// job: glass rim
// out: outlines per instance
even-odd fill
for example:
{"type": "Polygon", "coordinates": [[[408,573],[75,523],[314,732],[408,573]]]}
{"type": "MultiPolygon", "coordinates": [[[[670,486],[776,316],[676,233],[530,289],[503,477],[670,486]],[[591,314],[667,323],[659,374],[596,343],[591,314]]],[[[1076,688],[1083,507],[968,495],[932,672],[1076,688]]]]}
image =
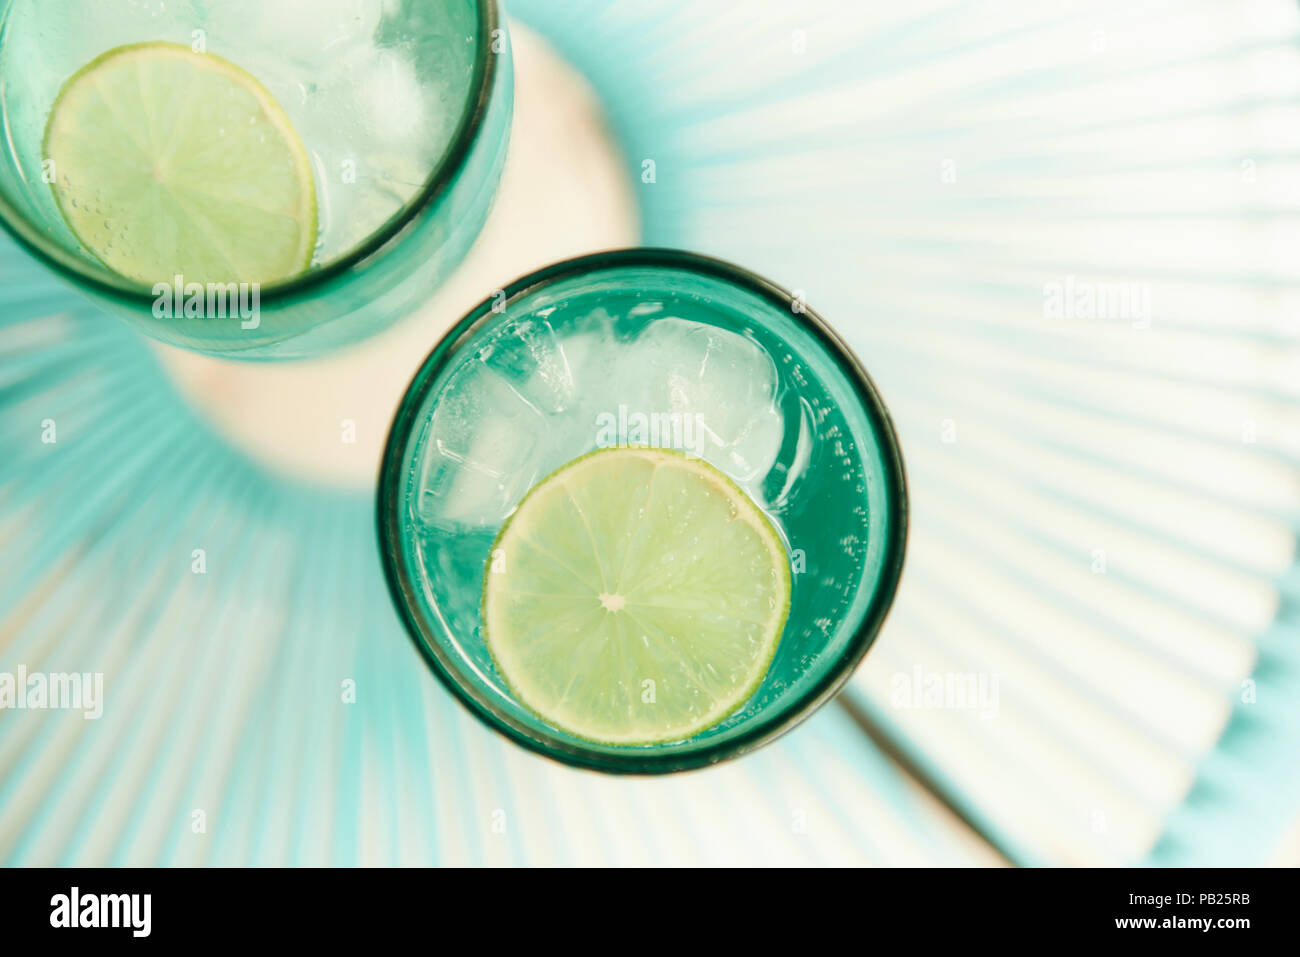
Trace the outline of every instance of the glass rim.
{"type": "Polygon", "coordinates": [[[579,256],[535,271],[504,287],[506,311],[501,311],[500,295],[486,299],[449,329],[425,358],[404,393],[385,442],[376,499],[381,558],[389,588],[406,632],[440,682],[481,721],[526,749],[575,767],[620,774],[660,774],[701,768],[748,754],[792,730],[836,696],[846,685],[878,635],[899,587],[908,535],[907,485],[900,444],[890,415],[863,364],[822,317],[787,290],[746,269],[726,261],[682,250],[640,247],[579,256]],[[509,304],[563,280],[626,267],[658,267],[708,276],[755,294],[799,321],[838,364],[874,430],[884,465],[885,507],[893,519],[881,559],[881,571],[874,593],[853,627],[853,636],[835,664],[793,702],[734,737],[689,752],[629,748],[625,753],[600,751],[526,725],[514,719],[477,687],[458,681],[454,658],[429,638],[426,623],[416,610],[419,591],[402,558],[398,494],[403,473],[402,462],[418,413],[438,377],[483,319],[506,318],[509,304]]]}
{"type": "MultiPolygon", "coordinates": [[[[493,35],[500,23],[497,0],[472,0],[480,28],[471,81],[458,124],[449,144],[415,196],[344,255],[323,266],[259,288],[263,305],[299,295],[383,254],[388,244],[443,194],[465,162],[485,120],[497,71],[496,56],[491,49],[493,35]]],[[[128,306],[148,309],[155,298],[153,287],[130,281],[105,267],[95,270],[84,258],[45,238],[0,192],[0,225],[21,247],[64,278],[128,306]]]]}

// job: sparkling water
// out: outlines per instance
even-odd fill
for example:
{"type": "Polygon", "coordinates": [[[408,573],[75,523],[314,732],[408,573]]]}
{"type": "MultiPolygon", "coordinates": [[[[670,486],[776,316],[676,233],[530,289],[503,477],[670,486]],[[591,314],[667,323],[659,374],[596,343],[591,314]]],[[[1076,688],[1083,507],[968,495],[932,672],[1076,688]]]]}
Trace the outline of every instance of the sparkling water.
{"type": "MultiPolygon", "coordinates": [[[[410,526],[428,602],[442,615],[460,652],[487,676],[495,671],[482,639],[478,611],[483,576],[497,532],[526,493],[546,475],[599,446],[644,444],[677,449],[703,458],[733,479],[768,515],[785,540],[796,570],[791,621],[824,643],[836,617],[852,604],[866,553],[865,467],[838,420],[837,400],[776,336],[703,303],[631,293],[568,298],[514,315],[492,316],[461,342],[427,402],[428,417],[416,438],[408,503],[410,526]],[[814,520],[832,485],[853,504],[812,532],[792,532],[814,520]],[[844,574],[809,576],[805,549],[812,544],[814,572],[834,566],[844,574]],[[818,463],[822,494],[806,494],[811,464],[818,463]]],[[[772,694],[801,666],[774,669],[772,694]]],[[[780,654],[800,654],[806,643],[791,639],[780,654]]]]}
{"type": "Polygon", "coordinates": [[[525,745],[585,766],[630,770],[668,770],[708,763],[774,733],[816,707],[861,658],[876,633],[898,581],[906,524],[901,462],[888,417],[859,365],[799,300],[731,267],[679,252],[639,250],[604,254],[542,270],[477,309],[429,356],[401,405],[386,453],[380,489],[380,525],[387,570],[412,635],[436,671],[487,720],[525,745]],[[482,632],[480,604],[496,535],[523,497],[546,475],[598,447],[624,444],[668,447],[699,456],[734,480],[769,517],[783,539],[791,562],[790,614],[770,668],[753,697],[722,723],[685,741],[635,748],[580,741],[547,724],[518,701],[496,670],[482,632]]]}
{"type": "Polygon", "coordinates": [[[317,192],[320,231],[313,265],[336,259],[379,228],[416,195],[453,139],[470,86],[474,55],[472,8],[462,0],[137,0],[0,0],[3,22],[0,27],[0,112],[8,157],[1,172],[30,205],[29,218],[44,222],[62,244],[74,251],[78,245],[65,228],[42,178],[41,143],[49,110],[64,82],[92,59],[119,45],[163,40],[224,57],[259,79],[285,110],[310,153],[317,192]]]}

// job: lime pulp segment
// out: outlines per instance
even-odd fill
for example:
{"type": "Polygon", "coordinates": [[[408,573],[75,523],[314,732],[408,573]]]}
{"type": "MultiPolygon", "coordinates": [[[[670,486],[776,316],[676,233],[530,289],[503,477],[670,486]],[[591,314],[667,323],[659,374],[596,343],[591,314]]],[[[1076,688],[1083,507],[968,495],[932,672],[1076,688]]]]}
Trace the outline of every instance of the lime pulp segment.
{"type": "Polygon", "coordinates": [[[309,267],[317,239],[316,193],[309,157],[284,110],[253,76],[220,57],[170,43],[146,43],[113,48],[85,66],[66,82],[50,110],[43,147],[56,203],[79,243],[111,269],[141,283],[171,282],[178,273],[188,282],[275,282],[300,273],[309,267]]]}
{"type": "Polygon", "coordinates": [[[483,611],[485,640],[501,675],[519,700],[549,723],[576,736],[612,745],[647,745],[683,740],[718,724],[750,698],[762,682],[777,648],[789,609],[791,586],[787,550],[766,516],[732,481],[706,462],[664,449],[601,449],[570,463],[534,486],[501,531],[485,576],[483,611]]]}

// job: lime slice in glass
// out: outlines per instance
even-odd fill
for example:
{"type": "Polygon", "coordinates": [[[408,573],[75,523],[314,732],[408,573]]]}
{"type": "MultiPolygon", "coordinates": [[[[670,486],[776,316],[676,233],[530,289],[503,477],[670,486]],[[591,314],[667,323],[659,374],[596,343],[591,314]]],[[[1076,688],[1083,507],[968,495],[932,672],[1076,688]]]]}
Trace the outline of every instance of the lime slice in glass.
{"type": "Polygon", "coordinates": [[[254,77],[222,58],[168,42],[115,47],[85,66],[65,83],[51,110],[45,133],[44,154],[56,202],[77,239],[106,265],[126,277],[151,285],[181,275],[186,283],[274,282],[303,272],[310,264],[317,238],[316,194],[308,154],[282,108],[254,77]]]}
{"type": "Polygon", "coordinates": [[[500,532],[485,574],[483,613],[485,639],[499,671],[517,698],[545,720],[575,736],[607,744],[644,745],[683,740],[717,724],[745,703],[760,685],[775,653],[788,614],[791,584],[786,548],[764,513],[728,478],[706,462],[672,451],[632,448],[597,450],[552,473],[531,490],[500,532]]]}

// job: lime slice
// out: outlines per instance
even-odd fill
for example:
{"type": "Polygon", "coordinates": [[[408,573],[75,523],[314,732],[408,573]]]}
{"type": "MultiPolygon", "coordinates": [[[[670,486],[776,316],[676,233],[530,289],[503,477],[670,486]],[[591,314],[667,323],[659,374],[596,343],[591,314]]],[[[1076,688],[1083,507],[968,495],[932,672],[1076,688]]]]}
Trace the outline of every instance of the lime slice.
{"type": "Polygon", "coordinates": [[[485,577],[483,612],[485,639],[499,671],[518,699],[550,724],[584,739],[619,745],[664,743],[684,739],[719,723],[751,697],[767,673],[787,617],[791,589],[787,552],[768,519],[725,475],[703,461],[673,451],[635,448],[598,450],[552,473],[530,491],[498,536],[485,577]]]}
{"type": "Polygon", "coordinates": [[[52,107],[45,134],[44,157],[53,163],[51,185],[60,210],[79,241],[104,264],[127,278],[150,284],[182,275],[185,282],[274,282],[303,272],[310,264],[317,237],[316,193],[308,154],[282,108],[255,78],[222,58],[168,42],[115,47],[88,64],[67,81],[52,107]]]}

